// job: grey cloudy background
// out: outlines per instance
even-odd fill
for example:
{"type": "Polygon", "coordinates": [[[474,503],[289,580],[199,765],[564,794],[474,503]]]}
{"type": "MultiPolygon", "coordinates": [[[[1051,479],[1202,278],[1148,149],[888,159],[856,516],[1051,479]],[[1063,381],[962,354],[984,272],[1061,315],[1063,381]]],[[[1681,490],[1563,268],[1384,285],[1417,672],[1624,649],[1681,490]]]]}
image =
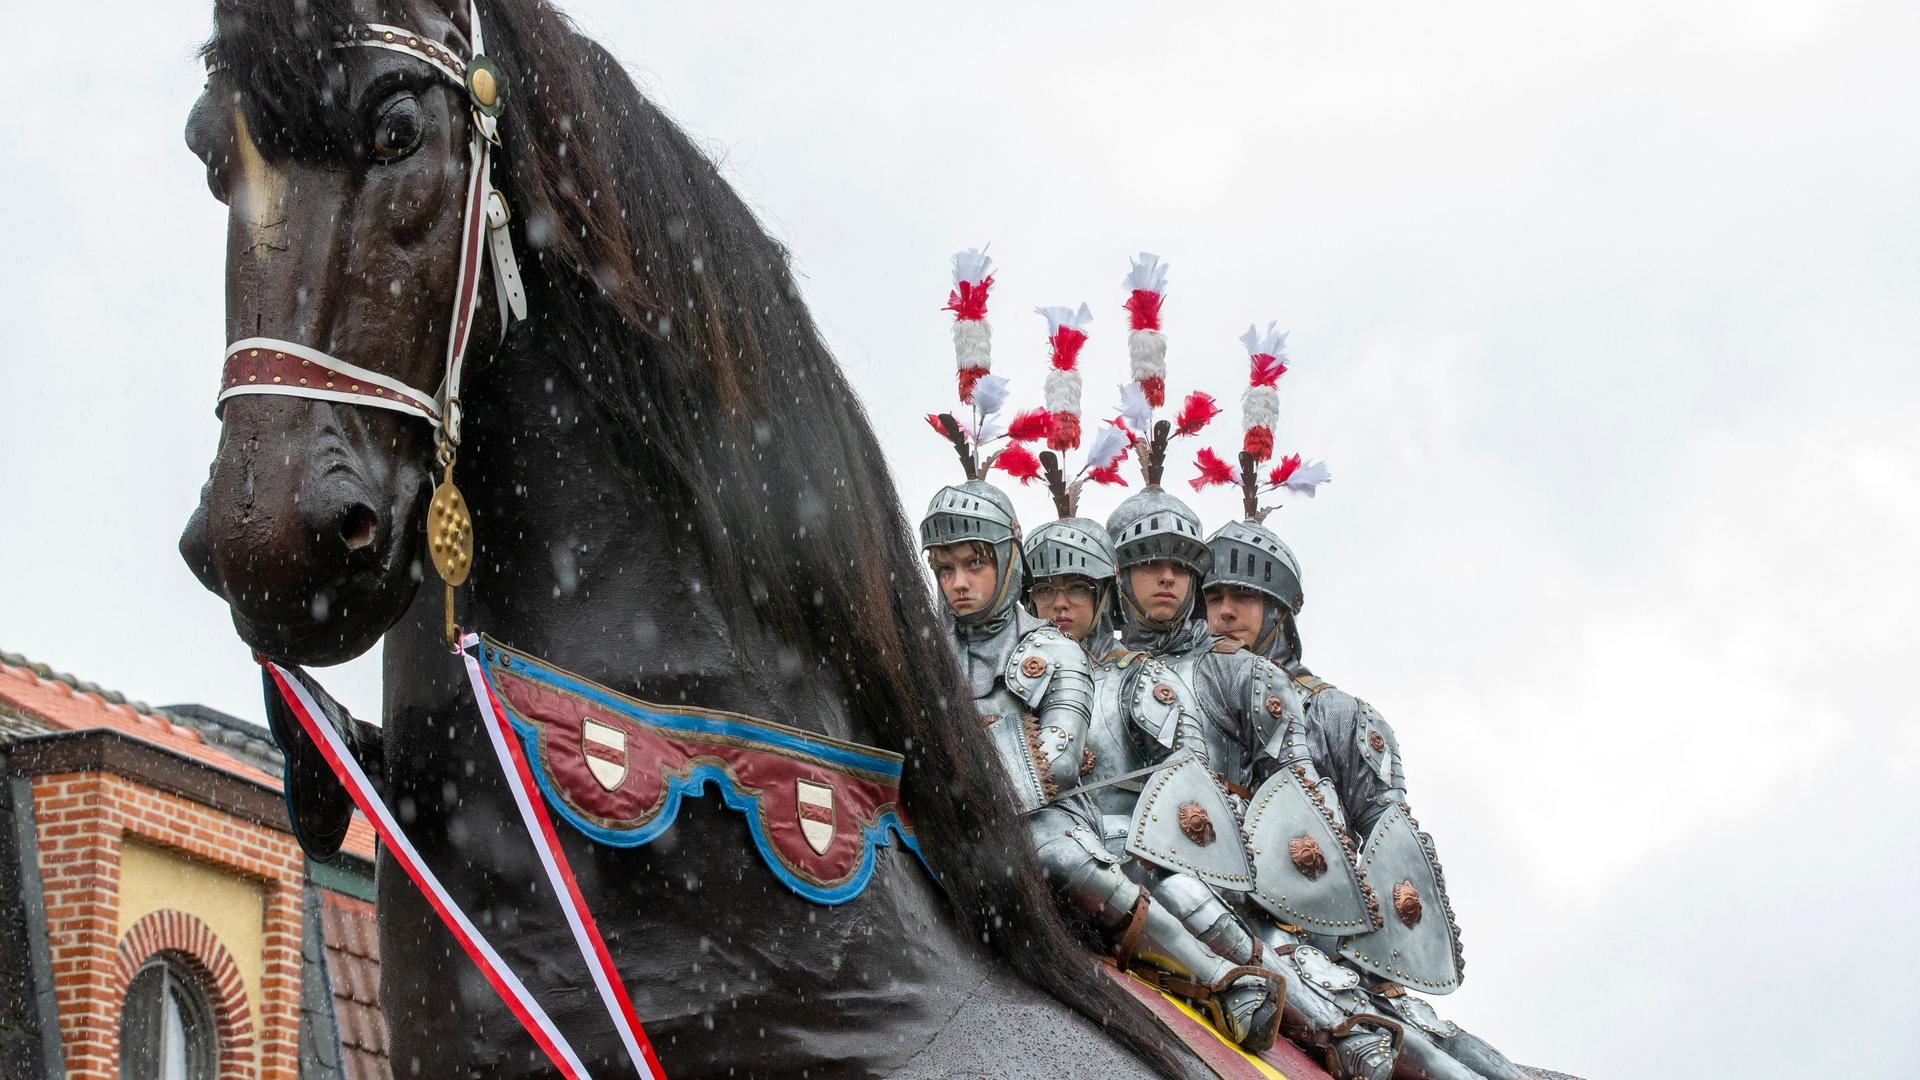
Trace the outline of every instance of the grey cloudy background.
{"type": "MultiPolygon", "coordinates": [[[[885,439],[910,512],[955,471],[918,416],[951,400],[945,257],[958,247],[993,242],[998,369],[1035,402],[1044,360],[1037,304],[1092,303],[1087,408],[1106,409],[1124,369],[1120,279],[1137,249],[1170,259],[1171,384],[1238,400],[1246,323],[1279,319],[1296,365],[1281,383],[1281,444],[1330,461],[1335,483],[1274,519],[1307,568],[1307,654],[1320,673],[1374,701],[1398,727],[1421,820],[1437,835],[1464,928],[1471,978],[1442,1009],[1525,1060],[1595,1077],[1920,1075],[1915,782],[1920,762],[1912,679],[1920,633],[1919,141],[1920,8],[1897,2],[1276,5],[1006,4],[572,4],[584,23],[701,140],[793,254],[808,299],[885,439]]],[[[257,718],[257,677],[220,604],[198,588],[172,551],[214,447],[224,218],[180,140],[208,15],[204,2],[7,4],[8,61],[0,70],[6,256],[0,280],[0,644],[159,704],[192,699],[257,718]]],[[[362,714],[376,713],[378,668],[364,659],[325,677],[362,714]]],[[[1199,499],[1211,525],[1236,510],[1232,496],[1199,499]]]]}

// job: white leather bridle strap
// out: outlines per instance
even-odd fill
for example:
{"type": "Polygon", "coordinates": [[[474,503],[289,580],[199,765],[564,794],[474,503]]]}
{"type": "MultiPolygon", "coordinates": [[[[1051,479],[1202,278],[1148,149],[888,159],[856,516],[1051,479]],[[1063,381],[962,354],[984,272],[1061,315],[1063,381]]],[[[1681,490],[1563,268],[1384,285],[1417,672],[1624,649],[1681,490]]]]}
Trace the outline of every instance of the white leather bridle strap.
{"type": "Polygon", "coordinates": [[[418,416],[440,431],[444,442],[458,446],[462,413],[460,393],[483,257],[491,261],[503,339],[510,320],[526,318],[526,296],[512,247],[507,204],[492,177],[492,149],[499,141],[497,113],[503,89],[485,56],[477,3],[470,2],[470,59],[464,59],[446,45],[397,26],[373,23],[347,28],[334,48],[370,47],[399,52],[422,60],[469,95],[471,124],[459,267],[441,384],[432,394],[297,342],[256,336],[229,344],[216,406],[217,416],[230,398],[249,395],[281,395],[368,405],[418,416]],[[475,69],[484,67],[493,88],[488,108],[479,103],[487,97],[475,91],[475,69]]]}

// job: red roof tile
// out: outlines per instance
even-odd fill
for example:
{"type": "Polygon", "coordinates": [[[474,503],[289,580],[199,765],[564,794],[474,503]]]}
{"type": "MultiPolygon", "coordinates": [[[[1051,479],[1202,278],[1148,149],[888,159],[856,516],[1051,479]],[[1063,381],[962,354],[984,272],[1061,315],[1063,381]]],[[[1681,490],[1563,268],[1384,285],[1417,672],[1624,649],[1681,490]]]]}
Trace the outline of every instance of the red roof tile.
{"type": "MultiPolygon", "coordinates": [[[[100,692],[78,688],[66,679],[41,675],[32,668],[0,661],[0,711],[12,711],[44,725],[50,731],[112,730],[280,792],[281,779],[207,742],[198,730],[175,722],[164,714],[137,707],[132,703],[111,701],[100,692]]],[[[375,835],[366,821],[356,812],[350,824],[344,846],[349,853],[372,860],[375,850],[375,835]]]]}
{"type": "Polygon", "coordinates": [[[392,1074],[388,1056],[387,1029],[379,1004],[379,958],[374,905],[330,890],[321,890],[323,935],[341,1045],[341,1058],[345,1080],[391,1080],[392,1074]]]}

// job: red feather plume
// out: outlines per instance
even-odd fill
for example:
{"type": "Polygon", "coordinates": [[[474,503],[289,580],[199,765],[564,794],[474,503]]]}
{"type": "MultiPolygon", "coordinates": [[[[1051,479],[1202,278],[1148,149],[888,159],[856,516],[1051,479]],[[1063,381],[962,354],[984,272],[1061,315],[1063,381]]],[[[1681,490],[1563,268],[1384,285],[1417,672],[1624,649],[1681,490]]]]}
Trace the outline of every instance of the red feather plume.
{"type": "Polygon", "coordinates": [[[992,467],[1000,469],[1019,480],[1024,484],[1038,478],[1042,467],[1038,458],[1021,443],[1010,443],[996,455],[992,467]]]}
{"type": "Polygon", "coordinates": [[[1278,379],[1288,370],[1283,360],[1271,355],[1262,353],[1251,355],[1250,385],[1258,387],[1271,387],[1276,386],[1278,379]]]}
{"type": "Polygon", "coordinates": [[[1154,376],[1141,379],[1139,383],[1150,406],[1157,409],[1165,405],[1165,383],[1162,377],[1154,376]]]}
{"type": "Polygon", "coordinates": [[[987,312],[988,293],[994,278],[990,275],[977,283],[963,281],[956,284],[950,292],[949,299],[944,309],[954,312],[956,320],[984,320],[987,312]]]}
{"type": "Polygon", "coordinates": [[[1271,457],[1273,450],[1273,433],[1268,427],[1256,426],[1245,431],[1242,450],[1252,455],[1254,461],[1264,461],[1271,457]]]}
{"type": "Polygon", "coordinates": [[[1203,392],[1196,391],[1187,395],[1176,418],[1174,435],[1179,436],[1190,436],[1200,431],[1215,417],[1219,415],[1221,411],[1211,396],[1203,392]]]}
{"type": "Polygon", "coordinates": [[[1210,448],[1202,448],[1194,459],[1199,474],[1189,482],[1196,492],[1210,486],[1232,484],[1237,480],[1234,468],[1222,459],[1210,448]]]}
{"type": "Polygon", "coordinates": [[[1145,289],[1134,289],[1124,305],[1130,316],[1130,329],[1136,331],[1160,329],[1160,310],[1164,297],[1163,293],[1145,289]]]}
{"type": "Polygon", "coordinates": [[[1080,417],[1076,414],[1064,411],[1053,413],[1052,420],[1052,429],[1048,437],[1048,447],[1056,451],[1064,451],[1077,448],[1081,440],[1081,430],[1080,417]]]}
{"type": "Polygon", "coordinates": [[[1051,340],[1051,361],[1054,368],[1070,371],[1075,369],[1078,356],[1088,337],[1085,332],[1070,326],[1061,326],[1051,340]]]}
{"type": "Polygon", "coordinates": [[[1017,442],[1025,442],[1048,437],[1054,431],[1054,418],[1045,407],[1041,407],[1017,414],[1009,424],[1007,430],[1008,437],[1017,442]]]}
{"type": "Polygon", "coordinates": [[[1089,480],[1099,484],[1117,486],[1128,486],[1126,481],[1119,471],[1119,463],[1123,458],[1116,458],[1114,463],[1104,467],[1089,470],[1087,474],[1089,480]]]}
{"type": "Polygon", "coordinates": [[[926,414],[925,419],[931,428],[944,439],[948,439],[948,432],[937,414],[926,414]]]}
{"type": "Polygon", "coordinates": [[[1278,466],[1273,469],[1269,476],[1268,483],[1272,486],[1278,486],[1284,483],[1301,465],[1301,457],[1297,453],[1283,458],[1278,466]]]}

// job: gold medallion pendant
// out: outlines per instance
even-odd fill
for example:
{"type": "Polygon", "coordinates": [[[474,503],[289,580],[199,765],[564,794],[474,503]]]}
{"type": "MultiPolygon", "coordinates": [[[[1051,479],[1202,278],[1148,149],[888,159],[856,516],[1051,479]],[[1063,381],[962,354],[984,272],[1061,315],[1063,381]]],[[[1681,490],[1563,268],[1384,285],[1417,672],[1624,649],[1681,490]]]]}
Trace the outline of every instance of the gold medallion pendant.
{"type": "Polygon", "coordinates": [[[450,467],[445,479],[436,487],[428,508],[427,523],[427,536],[430,555],[436,570],[448,586],[457,587],[465,582],[472,568],[473,548],[473,533],[471,517],[463,497],[452,480],[450,467]]]}

